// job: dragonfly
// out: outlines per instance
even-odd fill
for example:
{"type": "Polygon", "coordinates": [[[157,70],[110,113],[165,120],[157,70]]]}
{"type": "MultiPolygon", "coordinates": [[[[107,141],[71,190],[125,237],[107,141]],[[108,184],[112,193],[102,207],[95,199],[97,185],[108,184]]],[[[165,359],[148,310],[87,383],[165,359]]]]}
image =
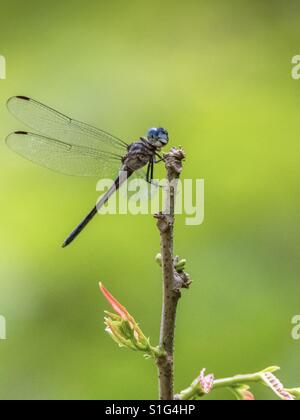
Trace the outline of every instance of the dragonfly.
{"type": "Polygon", "coordinates": [[[104,131],[87,124],[68,117],[61,113],[33,99],[23,96],[16,96],[8,99],[7,106],[10,113],[38,134],[27,131],[17,131],[10,134],[6,139],[7,146],[21,156],[31,161],[54,171],[73,176],[93,176],[109,178],[114,177],[115,181],[92,210],[72,232],[63,243],[63,248],[71,244],[129,177],[144,177],[149,184],[154,178],[154,165],[162,161],[161,150],[169,143],[169,135],[167,130],[161,127],[148,129],[147,135],[130,144],[104,131]],[[146,171],[142,168],[148,167],[146,171]]]}

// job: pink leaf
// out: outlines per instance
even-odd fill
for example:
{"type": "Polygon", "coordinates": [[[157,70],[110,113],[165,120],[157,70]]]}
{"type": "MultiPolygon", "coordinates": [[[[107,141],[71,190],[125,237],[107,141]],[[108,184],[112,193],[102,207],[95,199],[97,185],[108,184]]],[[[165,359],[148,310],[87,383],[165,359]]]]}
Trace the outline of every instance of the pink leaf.
{"type": "Polygon", "coordinates": [[[124,320],[126,320],[130,322],[132,321],[132,318],[124,306],[121,305],[109,292],[103,285],[102,283],[99,284],[100,288],[100,289],[106,299],[110,304],[116,313],[124,320]]]}

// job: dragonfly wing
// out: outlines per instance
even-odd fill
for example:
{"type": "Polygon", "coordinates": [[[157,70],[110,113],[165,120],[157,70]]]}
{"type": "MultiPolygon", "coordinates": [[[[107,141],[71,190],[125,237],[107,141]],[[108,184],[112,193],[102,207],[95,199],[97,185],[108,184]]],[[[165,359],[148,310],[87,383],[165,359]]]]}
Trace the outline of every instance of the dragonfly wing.
{"type": "Polygon", "coordinates": [[[121,160],[115,156],[107,152],[99,151],[88,147],[80,146],[68,143],[31,133],[23,132],[17,132],[9,135],[6,140],[7,145],[15,152],[27,159],[50,169],[67,175],[80,176],[93,176],[109,178],[114,177],[118,172],[121,165],[121,160]]]}
{"type": "Polygon", "coordinates": [[[134,179],[138,179],[143,180],[147,183],[150,188],[151,185],[153,189],[163,188],[164,186],[164,185],[159,183],[158,181],[154,180],[150,183],[150,181],[147,181],[147,171],[143,169],[141,169],[139,170],[134,172],[134,173],[131,178],[134,179]]]}
{"type": "Polygon", "coordinates": [[[126,143],[110,134],[89,125],[70,118],[53,109],[34,100],[26,97],[19,96],[10,98],[7,103],[8,110],[17,118],[33,130],[47,137],[54,138],[61,141],[80,146],[84,146],[103,151],[114,153],[122,157],[127,147],[126,143]]]}
{"type": "Polygon", "coordinates": [[[160,185],[154,180],[151,183],[147,181],[147,170],[141,169],[134,172],[133,174],[128,180],[127,197],[130,198],[138,194],[141,201],[148,200],[154,197],[158,194],[160,185]],[[130,182],[134,182],[133,183],[130,189],[130,182]],[[135,180],[139,181],[136,184],[135,180]]]}

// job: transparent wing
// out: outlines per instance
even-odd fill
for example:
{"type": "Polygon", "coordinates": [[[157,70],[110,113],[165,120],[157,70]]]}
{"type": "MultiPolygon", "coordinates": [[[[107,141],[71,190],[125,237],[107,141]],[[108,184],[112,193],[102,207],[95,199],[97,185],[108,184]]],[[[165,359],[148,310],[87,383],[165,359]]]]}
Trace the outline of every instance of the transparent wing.
{"type": "Polygon", "coordinates": [[[108,152],[99,151],[88,147],[80,146],[68,143],[31,133],[23,132],[16,132],[8,136],[6,140],[7,145],[15,152],[27,159],[50,169],[67,175],[80,176],[95,176],[109,178],[114,178],[118,172],[121,166],[121,159],[108,152]]]}
{"type": "Polygon", "coordinates": [[[149,200],[156,196],[159,192],[160,188],[160,186],[156,181],[152,181],[152,183],[148,182],[147,181],[147,171],[143,169],[138,170],[134,172],[134,173],[128,180],[127,197],[130,198],[138,193],[141,200],[149,200]],[[138,188],[136,184],[134,185],[134,189],[131,191],[129,187],[130,182],[135,180],[136,179],[139,181],[138,188]]]}
{"type": "Polygon", "coordinates": [[[125,155],[124,151],[127,147],[126,143],[104,131],[100,130],[89,125],[70,118],[32,99],[25,97],[19,96],[10,98],[7,103],[7,107],[13,115],[32,129],[47,137],[53,138],[67,143],[79,146],[83,146],[102,151],[114,153],[120,156],[125,155]]]}

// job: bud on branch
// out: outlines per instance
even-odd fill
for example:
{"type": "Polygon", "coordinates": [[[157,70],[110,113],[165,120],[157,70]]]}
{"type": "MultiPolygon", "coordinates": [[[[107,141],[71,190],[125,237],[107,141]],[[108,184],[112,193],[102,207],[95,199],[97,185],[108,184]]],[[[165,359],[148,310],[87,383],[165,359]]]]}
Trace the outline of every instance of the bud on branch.
{"type": "Polygon", "coordinates": [[[159,352],[157,348],[151,346],[149,338],[146,338],[135,319],[130,315],[126,308],[117,301],[100,282],[100,289],[106,299],[112,307],[115,313],[105,311],[105,315],[104,321],[106,328],[105,330],[110,336],[120,347],[124,347],[136,351],[143,352],[146,358],[155,358],[159,356],[159,352]]]}

